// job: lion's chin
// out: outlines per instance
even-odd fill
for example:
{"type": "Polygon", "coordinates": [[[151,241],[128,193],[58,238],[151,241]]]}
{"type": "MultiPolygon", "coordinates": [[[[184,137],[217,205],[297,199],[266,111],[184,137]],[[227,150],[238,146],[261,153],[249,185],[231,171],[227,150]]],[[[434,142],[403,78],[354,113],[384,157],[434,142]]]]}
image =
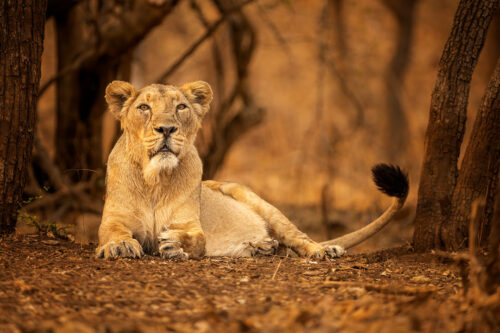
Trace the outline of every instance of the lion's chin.
{"type": "Polygon", "coordinates": [[[178,158],[175,154],[168,152],[162,152],[152,157],[143,170],[143,174],[145,181],[148,185],[153,186],[160,182],[162,174],[170,175],[174,169],[178,166],[179,162],[178,158]]]}

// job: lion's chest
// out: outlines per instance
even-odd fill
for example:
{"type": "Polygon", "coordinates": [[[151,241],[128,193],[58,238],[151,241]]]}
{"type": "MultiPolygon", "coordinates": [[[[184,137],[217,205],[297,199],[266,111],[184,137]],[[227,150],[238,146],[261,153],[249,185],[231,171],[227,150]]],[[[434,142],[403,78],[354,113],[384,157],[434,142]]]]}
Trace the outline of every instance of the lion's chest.
{"type": "Polygon", "coordinates": [[[156,194],[154,195],[142,196],[142,200],[139,200],[134,203],[135,207],[134,212],[135,218],[137,222],[137,227],[133,232],[135,238],[142,244],[153,249],[157,247],[157,241],[158,235],[162,232],[164,228],[168,228],[174,221],[174,214],[179,204],[180,199],[166,195],[156,194]]]}

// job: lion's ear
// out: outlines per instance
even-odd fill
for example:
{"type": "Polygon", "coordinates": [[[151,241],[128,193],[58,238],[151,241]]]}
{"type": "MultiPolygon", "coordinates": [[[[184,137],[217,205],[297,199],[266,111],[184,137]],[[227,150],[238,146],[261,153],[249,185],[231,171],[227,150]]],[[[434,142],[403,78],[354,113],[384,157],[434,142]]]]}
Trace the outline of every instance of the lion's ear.
{"type": "Polygon", "coordinates": [[[122,110],[125,102],[134,95],[135,91],[134,87],[128,82],[115,80],[113,81],[107,86],[105,96],[110,111],[119,121],[122,117],[122,110]]]}
{"type": "Polygon", "coordinates": [[[195,110],[200,117],[204,116],[208,111],[210,107],[210,103],[213,98],[213,93],[211,88],[209,84],[203,81],[197,81],[185,84],[179,88],[193,105],[195,105],[195,110]],[[196,107],[196,104],[200,106],[201,107],[196,107]]]}

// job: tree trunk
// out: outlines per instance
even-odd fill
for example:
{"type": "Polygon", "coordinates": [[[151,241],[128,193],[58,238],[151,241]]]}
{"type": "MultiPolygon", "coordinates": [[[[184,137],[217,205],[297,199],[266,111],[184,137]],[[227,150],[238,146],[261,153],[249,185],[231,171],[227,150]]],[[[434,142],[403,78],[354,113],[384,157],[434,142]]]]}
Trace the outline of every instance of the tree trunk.
{"type": "Polygon", "coordinates": [[[467,245],[471,206],[472,202],[481,197],[485,197],[485,207],[479,221],[478,239],[476,243],[485,245],[490,229],[490,223],[493,215],[494,203],[496,193],[497,177],[499,171],[500,157],[500,59],[490,80],[490,81],[476,117],[470,140],[466,150],[458,176],[457,182],[452,199],[452,209],[447,223],[441,224],[441,238],[446,249],[457,250],[463,248],[467,245]]]}
{"type": "Polygon", "coordinates": [[[0,76],[3,80],[0,84],[0,233],[10,233],[14,232],[19,208],[26,179],[26,173],[31,157],[36,115],[36,106],[38,95],[43,45],[44,29],[47,0],[7,0],[0,2],[0,63],[0,76]]]}
{"type": "MultiPolygon", "coordinates": [[[[500,196],[497,190],[494,206],[494,213],[491,222],[491,231],[488,242],[489,246],[489,249],[485,264],[486,268],[485,273],[485,278],[483,282],[483,288],[488,294],[492,294],[500,288],[500,196]]],[[[496,184],[500,187],[500,182],[496,184]]]]}
{"type": "Polygon", "coordinates": [[[439,65],[439,72],[431,99],[430,116],[425,138],[424,160],[421,174],[415,223],[414,244],[416,250],[423,251],[442,246],[439,232],[441,224],[450,222],[446,219],[450,214],[452,207],[452,198],[456,182],[458,169],[457,164],[465,128],[466,112],[471,78],[485,40],[487,31],[498,4],[498,0],[460,0],[450,36],[445,46],[439,65]]]}

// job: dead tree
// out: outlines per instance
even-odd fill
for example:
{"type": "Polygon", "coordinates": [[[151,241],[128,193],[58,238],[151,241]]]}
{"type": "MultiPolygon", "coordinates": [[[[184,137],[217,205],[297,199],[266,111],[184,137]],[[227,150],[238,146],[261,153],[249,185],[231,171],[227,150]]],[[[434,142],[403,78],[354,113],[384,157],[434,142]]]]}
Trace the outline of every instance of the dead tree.
{"type": "MultiPolygon", "coordinates": [[[[466,246],[466,233],[460,231],[461,235],[458,239],[456,233],[451,242],[443,233],[451,230],[444,225],[449,224],[454,205],[453,200],[458,178],[458,159],[465,129],[467,105],[471,78],[485,40],[487,31],[498,4],[498,0],[461,0],[454,18],[453,27],[443,52],[439,65],[438,77],[432,94],[429,121],[425,137],[425,145],[424,160],[421,174],[415,223],[415,230],[413,239],[416,250],[423,251],[435,248],[455,249],[466,246]]],[[[483,165],[478,167],[481,171],[486,170],[487,166],[483,165]]],[[[465,163],[462,172],[469,172],[465,163]]],[[[475,143],[471,141],[471,150],[475,143]]]]}
{"type": "Polygon", "coordinates": [[[413,42],[413,37],[415,10],[418,0],[409,0],[405,1],[393,0],[383,0],[384,5],[389,9],[395,18],[397,23],[397,35],[395,48],[388,67],[385,80],[387,112],[387,124],[384,141],[389,154],[386,158],[393,159],[404,149],[408,140],[408,127],[407,118],[401,100],[402,88],[406,71],[410,60],[411,50],[413,42]]]}
{"type": "Polygon", "coordinates": [[[0,1],[0,67],[0,76],[2,81],[0,85],[0,234],[14,232],[21,199],[26,180],[27,169],[30,162],[36,116],[36,105],[38,97],[38,89],[41,72],[41,56],[43,48],[44,26],[47,0],[20,0],[18,1],[0,1]]]}
{"type": "Polygon", "coordinates": [[[113,79],[128,79],[130,63],[130,52],[146,35],[154,27],[159,24],[178,2],[174,0],[112,0],[108,1],[81,1],[64,12],[55,12],[57,35],[58,75],[51,81],[57,81],[56,163],[62,170],[73,169],[97,169],[103,166],[101,146],[102,138],[102,116],[106,109],[103,96],[106,85],[113,79]]]}
{"type": "MultiPolygon", "coordinates": [[[[229,16],[228,20],[231,44],[232,58],[236,68],[236,81],[228,95],[219,105],[218,109],[214,111],[215,117],[211,131],[212,135],[211,140],[207,141],[206,146],[200,152],[204,167],[203,179],[211,179],[222,164],[229,149],[233,143],[251,128],[260,123],[263,117],[264,110],[255,103],[248,82],[248,68],[254,52],[257,42],[255,29],[250,21],[240,8],[233,15],[229,16]],[[237,101],[241,101],[241,106],[234,110],[237,101]]],[[[238,3],[230,0],[213,0],[222,16],[225,16],[238,3]]]]}

